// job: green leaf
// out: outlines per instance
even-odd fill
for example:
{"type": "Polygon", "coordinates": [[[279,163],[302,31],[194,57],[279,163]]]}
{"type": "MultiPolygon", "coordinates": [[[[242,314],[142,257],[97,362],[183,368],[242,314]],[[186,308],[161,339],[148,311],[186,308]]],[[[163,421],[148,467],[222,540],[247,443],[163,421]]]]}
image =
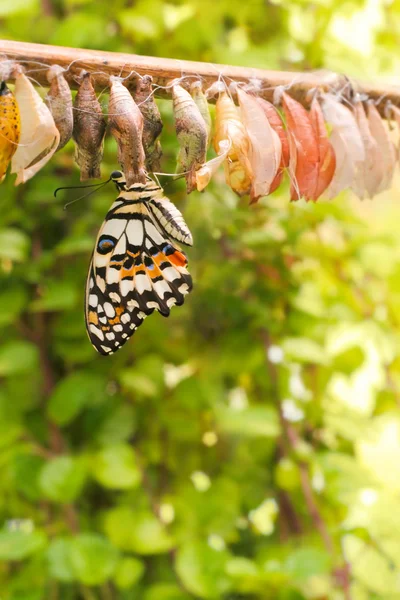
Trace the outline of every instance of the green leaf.
{"type": "Polygon", "coordinates": [[[329,361],[325,351],[319,344],[310,338],[302,337],[298,337],[296,338],[287,338],[283,340],[282,347],[286,357],[296,361],[321,365],[328,364],[329,361]]]}
{"type": "Polygon", "coordinates": [[[47,280],[43,287],[41,297],[33,302],[30,307],[32,311],[36,312],[55,311],[59,311],[71,309],[76,305],[78,298],[78,291],[75,285],[70,281],[47,280]]]}
{"type": "Polygon", "coordinates": [[[13,286],[8,289],[2,290],[0,293],[0,327],[13,323],[26,306],[28,299],[27,291],[21,286],[13,286]]]}
{"type": "Polygon", "coordinates": [[[110,446],[98,452],[93,458],[92,467],[93,474],[97,481],[105,487],[115,489],[128,489],[137,487],[141,480],[141,475],[133,449],[128,444],[117,444],[119,445],[110,446]]]}
{"type": "Polygon", "coordinates": [[[98,535],[89,533],[79,535],[71,541],[71,552],[70,557],[72,568],[76,578],[82,583],[86,585],[99,585],[105,582],[114,574],[118,560],[118,552],[106,539],[98,535]]]}
{"type": "Polygon", "coordinates": [[[29,342],[20,340],[22,341],[11,341],[0,347],[0,376],[12,376],[26,373],[36,368],[38,363],[39,355],[37,347],[33,344],[29,342]]]}
{"type": "Polygon", "coordinates": [[[38,456],[22,454],[16,456],[14,462],[14,476],[16,489],[32,502],[37,502],[41,495],[41,491],[38,480],[39,473],[43,466],[44,460],[38,456]]]}
{"type": "Polygon", "coordinates": [[[143,561],[133,557],[131,558],[122,558],[118,564],[114,576],[115,585],[120,589],[128,589],[134,586],[143,576],[145,569],[143,561]]]}
{"type": "Polygon", "coordinates": [[[43,532],[35,531],[29,533],[17,530],[18,531],[0,531],[0,560],[7,560],[12,561],[24,559],[38,552],[44,548],[46,544],[46,537],[43,532]]]}
{"type": "Polygon", "coordinates": [[[67,582],[71,582],[75,579],[75,575],[71,559],[72,547],[71,540],[64,538],[56,538],[51,543],[48,549],[47,556],[49,564],[49,569],[51,576],[60,581],[67,582]]]}
{"type": "Polygon", "coordinates": [[[229,556],[226,551],[217,551],[211,548],[204,542],[187,542],[180,547],[177,554],[176,563],[176,571],[186,589],[193,594],[206,599],[216,599],[221,597],[228,592],[231,586],[230,580],[225,574],[226,564],[229,556]]]}
{"type": "Polygon", "coordinates": [[[82,371],[80,372],[75,372],[61,380],[53,391],[48,404],[48,414],[51,419],[59,425],[65,425],[71,422],[82,410],[87,404],[100,402],[106,397],[106,381],[104,377],[88,371],[82,371]]]}
{"type": "Polygon", "coordinates": [[[127,390],[149,398],[154,397],[163,390],[164,384],[164,364],[160,356],[150,355],[146,357],[138,360],[134,368],[125,369],[121,371],[119,379],[122,386],[127,390]]]}
{"type": "Polygon", "coordinates": [[[216,421],[219,428],[225,433],[232,435],[238,435],[250,437],[278,437],[280,430],[278,419],[276,412],[272,407],[262,406],[253,406],[240,410],[236,410],[229,407],[219,406],[216,410],[216,421]]]}
{"type": "Polygon", "coordinates": [[[332,568],[331,557],[327,552],[320,548],[303,547],[290,554],[286,562],[286,568],[290,573],[293,578],[300,580],[305,580],[313,576],[328,574],[332,568]]]}
{"type": "MultiPolygon", "coordinates": [[[[14,262],[22,262],[27,258],[30,248],[30,244],[28,236],[18,229],[9,228],[0,230],[0,258],[8,259],[14,262]]],[[[0,3],[0,17],[2,11],[0,3]]]]}
{"type": "Polygon", "coordinates": [[[42,469],[39,478],[40,486],[46,497],[56,502],[65,503],[69,503],[76,499],[80,493],[84,484],[86,476],[86,468],[82,460],[76,459],[70,456],[61,456],[55,458],[47,463],[42,469]]]}
{"type": "Polygon", "coordinates": [[[134,408],[127,404],[122,404],[110,413],[108,417],[96,433],[96,440],[102,445],[112,444],[111,445],[126,441],[136,430],[136,414],[134,408]]]}
{"type": "Polygon", "coordinates": [[[175,545],[173,540],[159,520],[151,513],[147,511],[143,511],[135,512],[126,507],[121,507],[112,510],[107,513],[104,523],[104,530],[114,546],[127,551],[132,551],[143,555],[147,555],[163,553],[168,551],[175,545]]]}
{"type": "Polygon", "coordinates": [[[144,594],[143,600],[191,600],[192,596],[190,596],[181,589],[181,588],[174,584],[170,583],[161,583],[148,586],[144,594]]]}
{"type": "Polygon", "coordinates": [[[0,17],[2,18],[23,13],[28,12],[36,8],[38,4],[38,0],[16,0],[11,3],[7,0],[0,0],[0,17]]]}

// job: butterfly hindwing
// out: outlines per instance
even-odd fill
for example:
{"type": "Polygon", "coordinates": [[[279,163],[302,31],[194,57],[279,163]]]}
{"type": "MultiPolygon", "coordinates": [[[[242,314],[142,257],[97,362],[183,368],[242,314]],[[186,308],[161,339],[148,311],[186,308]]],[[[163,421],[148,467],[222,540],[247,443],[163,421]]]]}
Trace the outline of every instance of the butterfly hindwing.
{"type": "Polygon", "coordinates": [[[160,220],[157,212],[152,211],[142,190],[139,200],[135,200],[131,192],[122,192],[112,206],[99,232],[88,275],[86,298],[86,322],[89,338],[97,351],[106,355],[113,353],[125,343],[148,315],[157,310],[164,316],[168,316],[171,306],[183,304],[185,295],[192,290],[192,279],[186,268],[187,262],[185,254],[171,242],[167,233],[167,223],[172,223],[173,234],[177,232],[181,235],[187,230],[186,239],[191,235],[181,214],[177,211],[180,217],[175,224],[173,213],[170,221],[163,211],[164,220],[160,220]]]}

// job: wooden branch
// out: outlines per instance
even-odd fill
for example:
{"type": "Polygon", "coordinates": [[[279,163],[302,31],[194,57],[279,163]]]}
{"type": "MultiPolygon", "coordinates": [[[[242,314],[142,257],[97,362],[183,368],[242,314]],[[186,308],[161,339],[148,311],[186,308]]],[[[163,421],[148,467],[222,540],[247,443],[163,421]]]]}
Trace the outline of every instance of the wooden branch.
{"type": "MultiPolygon", "coordinates": [[[[310,91],[318,87],[323,90],[350,90],[349,80],[345,76],[329,72],[310,72],[304,73],[258,69],[146,56],[29,43],[6,40],[0,40],[0,56],[22,63],[33,79],[43,86],[48,87],[45,65],[57,64],[67,69],[66,77],[72,89],[78,88],[77,78],[82,69],[89,70],[92,74],[96,88],[101,91],[108,86],[110,75],[130,76],[133,82],[137,76],[151,75],[155,84],[165,87],[170,80],[184,76],[202,79],[206,88],[223,76],[227,81],[248,82],[253,79],[261,80],[263,90],[259,94],[272,102],[274,90],[278,86],[287,86],[292,96],[303,104],[307,106],[310,100],[310,91]]],[[[365,94],[376,102],[381,115],[385,116],[385,106],[388,101],[400,108],[400,87],[364,84],[352,81],[351,85],[355,91],[365,94]]],[[[166,91],[160,89],[155,92],[157,96],[164,97],[168,95],[166,91]]]]}

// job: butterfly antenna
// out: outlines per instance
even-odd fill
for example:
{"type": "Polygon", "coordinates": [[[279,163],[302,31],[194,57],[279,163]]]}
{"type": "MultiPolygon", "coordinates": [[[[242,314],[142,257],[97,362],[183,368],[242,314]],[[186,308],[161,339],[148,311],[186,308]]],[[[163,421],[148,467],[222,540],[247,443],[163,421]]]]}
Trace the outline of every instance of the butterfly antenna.
{"type": "Polygon", "coordinates": [[[101,182],[96,184],[92,184],[80,186],[71,186],[61,187],[57,188],[54,192],[54,197],[56,197],[57,193],[62,190],[78,189],[82,189],[94,187],[101,187],[101,186],[105,185],[111,181],[111,176],[109,179],[104,182],[101,182]]]}
{"type": "MultiPolygon", "coordinates": [[[[106,181],[101,184],[98,184],[97,189],[93,190],[92,191],[77,198],[65,204],[63,208],[66,210],[68,206],[69,206],[77,202],[82,199],[86,198],[92,195],[97,192],[101,185],[101,187],[102,187],[106,185],[110,181],[106,181]]],[[[92,186],[81,186],[84,187],[94,187],[92,186]]],[[[69,189],[71,188],[67,188],[65,189],[69,189]]]]}

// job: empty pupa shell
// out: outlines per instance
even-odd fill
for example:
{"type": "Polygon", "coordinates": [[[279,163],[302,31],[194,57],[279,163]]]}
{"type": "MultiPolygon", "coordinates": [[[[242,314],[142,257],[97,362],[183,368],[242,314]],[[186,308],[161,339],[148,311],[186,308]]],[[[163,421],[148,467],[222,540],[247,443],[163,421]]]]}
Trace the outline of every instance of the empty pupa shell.
{"type": "Polygon", "coordinates": [[[73,138],[76,144],[75,160],[81,171],[80,177],[81,181],[93,178],[101,178],[100,166],[103,154],[104,140],[106,125],[101,106],[98,100],[92,82],[90,72],[84,72],[82,76],[82,80],[77,93],[74,104],[74,113],[73,138]]]}
{"type": "Polygon", "coordinates": [[[0,83],[0,181],[3,181],[8,167],[14,154],[17,149],[20,137],[20,114],[18,106],[14,96],[7,86],[5,82],[0,83]]]}
{"type": "Polygon", "coordinates": [[[16,67],[14,71],[15,81],[15,98],[19,108],[21,123],[21,133],[18,147],[12,159],[11,172],[17,174],[15,185],[26,182],[38,172],[50,159],[58,147],[60,136],[51,113],[46,105],[30,81],[25,75],[21,67],[16,67]]]}
{"type": "Polygon", "coordinates": [[[157,138],[160,136],[163,126],[160,113],[152,92],[152,77],[148,75],[144,75],[138,82],[134,97],[136,103],[143,117],[143,133],[142,137],[144,150],[146,158],[146,169],[151,172],[157,172],[161,170],[160,163],[162,154],[161,143],[157,138]]]}
{"type": "Polygon", "coordinates": [[[253,177],[251,165],[248,157],[250,149],[250,141],[238,110],[230,96],[225,91],[220,94],[216,104],[216,116],[215,133],[213,142],[215,150],[219,152],[220,146],[220,142],[224,140],[230,140],[231,144],[225,164],[225,171],[226,181],[230,186],[238,195],[242,196],[250,192],[253,177]]]}
{"type": "Polygon", "coordinates": [[[207,140],[207,130],[205,122],[196,104],[190,94],[182,87],[178,84],[174,84],[172,88],[173,108],[175,120],[175,125],[180,148],[178,159],[177,170],[178,173],[185,173],[188,194],[196,188],[196,181],[195,172],[206,162],[207,140]]]}
{"type": "Polygon", "coordinates": [[[109,114],[109,128],[111,133],[117,142],[118,148],[118,159],[126,178],[126,183],[128,187],[137,182],[146,183],[146,175],[144,167],[145,158],[142,141],[143,125],[143,117],[131,94],[118,77],[110,76],[111,87],[108,112],[109,114]]]}
{"type": "Polygon", "coordinates": [[[63,75],[64,69],[58,65],[52,65],[47,72],[47,79],[50,84],[49,92],[45,98],[45,102],[51,111],[55,124],[60,134],[60,141],[57,149],[63,148],[72,137],[73,127],[73,108],[71,91],[68,84],[63,75]]]}
{"type": "Polygon", "coordinates": [[[192,96],[205,122],[207,130],[207,147],[209,147],[211,142],[212,123],[211,116],[207,99],[203,91],[202,87],[202,83],[200,81],[196,81],[191,84],[190,91],[192,96]]]}

